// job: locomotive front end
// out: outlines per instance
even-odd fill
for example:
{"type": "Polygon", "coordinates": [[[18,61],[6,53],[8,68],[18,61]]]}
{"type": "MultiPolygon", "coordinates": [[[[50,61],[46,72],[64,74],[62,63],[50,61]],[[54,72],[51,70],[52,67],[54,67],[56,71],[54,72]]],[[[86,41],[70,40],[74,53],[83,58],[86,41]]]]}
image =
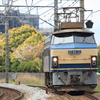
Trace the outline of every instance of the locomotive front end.
{"type": "Polygon", "coordinates": [[[50,50],[50,73],[52,73],[52,86],[59,91],[64,91],[77,90],[81,90],[85,91],[88,90],[88,91],[93,89],[96,87],[97,83],[97,77],[96,73],[98,68],[97,67],[97,46],[94,39],[94,33],[89,31],[76,29],[77,30],[70,30],[65,31],[65,30],[54,34],[52,37],[52,40],[50,50]]]}

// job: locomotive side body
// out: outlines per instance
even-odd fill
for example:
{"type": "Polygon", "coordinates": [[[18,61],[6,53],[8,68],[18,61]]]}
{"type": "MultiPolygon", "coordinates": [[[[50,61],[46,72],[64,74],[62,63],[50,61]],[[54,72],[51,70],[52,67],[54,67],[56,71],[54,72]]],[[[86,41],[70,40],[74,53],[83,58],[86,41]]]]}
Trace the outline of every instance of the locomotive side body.
{"type": "Polygon", "coordinates": [[[96,73],[98,68],[97,67],[97,46],[94,39],[93,32],[88,31],[80,29],[66,29],[68,30],[63,30],[55,33],[49,37],[47,39],[45,42],[44,51],[44,64],[45,80],[45,84],[49,87],[57,89],[59,91],[64,91],[77,90],[81,90],[85,91],[88,90],[88,91],[93,89],[96,87],[97,83],[97,77],[96,73]],[[49,40],[48,46],[46,45],[47,44],[47,40],[49,40]],[[46,48],[48,47],[48,49],[46,48]]]}

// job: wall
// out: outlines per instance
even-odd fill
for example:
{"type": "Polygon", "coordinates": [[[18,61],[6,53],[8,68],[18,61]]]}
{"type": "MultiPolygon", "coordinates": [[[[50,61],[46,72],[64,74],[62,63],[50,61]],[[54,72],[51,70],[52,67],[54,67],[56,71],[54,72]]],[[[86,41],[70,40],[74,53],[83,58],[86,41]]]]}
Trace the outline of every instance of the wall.
{"type": "MultiPolygon", "coordinates": [[[[41,78],[39,79],[44,80],[44,73],[18,73],[14,72],[16,73],[9,73],[9,81],[12,81],[14,77],[15,79],[17,75],[17,77],[20,75],[28,75],[35,76],[37,78],[41,78]]],[[[5,79],[6,79],[6,77],[5,73],[1,73],[0,71],[0,80],[5,79]]]]}

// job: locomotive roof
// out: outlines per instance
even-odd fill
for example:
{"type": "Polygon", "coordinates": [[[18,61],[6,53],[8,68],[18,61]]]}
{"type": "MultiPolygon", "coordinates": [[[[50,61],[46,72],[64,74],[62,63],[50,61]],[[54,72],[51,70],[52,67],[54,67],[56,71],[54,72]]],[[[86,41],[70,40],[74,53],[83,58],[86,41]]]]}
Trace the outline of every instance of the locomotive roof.
{"type": "Polygon", "coordinates": [[[53,34],[57,34],[70,33],[82,33],[90,35],[94,34],[94,32],[82,29],[64,29],[66,30],[62,30],[54,32],[53,34]]]}

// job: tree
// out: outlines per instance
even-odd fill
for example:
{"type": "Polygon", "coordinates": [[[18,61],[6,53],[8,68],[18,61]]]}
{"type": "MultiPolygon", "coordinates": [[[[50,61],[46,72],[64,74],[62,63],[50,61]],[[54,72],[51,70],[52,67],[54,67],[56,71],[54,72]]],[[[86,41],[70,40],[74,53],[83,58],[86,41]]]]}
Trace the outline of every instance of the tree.
{"type": "Polygon", "coordinates": [[[20,63],[21,62],[17,60],[19,59],[14,58],[11,62],[11,69],[9,69],[13,72],[17,72],[18,71],[18,67],[20,63]]]}
{"type": "Polygon", "coordinates": [[[5,60],[4,56],[0,56],[0,72],[4,72],[5,70],[5,60]]]}
{"type": "Polygon", "coordinates": [[[42,44],[38,44],[34,46],[32,46],[28,44],[24,44],[23,46],[19,46],[19,49],[18,47],[14,53],[11,54],[15,57],[13,58],[17,58],[20,62],[25,62],[32,61],[37,58],[37,57],[41,59],[43,49],[44,43],[40,43],[42,44]]]}
{"type": "Polygon", "coordinates": [[[15,49],[20,45],[28,38],[32,35],[32,33],[36,34],[37,32],[35,28],[33,27],[28,26],[30,25],[23,25],[23,26],[16,28],[11,29],[8,31],[9,35],[9,45],[11,49],[15,49]]]}
{"type": "MultiPolygon", "coordinates": [[[[100,73],[100,50],[98,53],[98,70],[100,73]]],[[[100,45],[99,44],[98,49],[100,49],[100,45]]]]}
{"type": "MultiPolygon", "coordinates": [[[[11,29],[8,31],[9,35],[9,48],[10,62],[10,66],[9,71],[14,71],[12,72],[19,71],[23,71],[34,72],[32,71],[37,72],[35,71],[41,72],[42,70],[42,62],[41,57],[44,44],[44,39],[47,37],[43,37],[35,28],[28,25],[23,25],[23,26],[11,29]]],[[[5,67],[5,35],[4,35],[0,33],[0,71],[2,71],[5,67]]]]}
{"type": "Polygon", "coordinates": [[[41,63],[41,60],[38,61],[36,61],[24,62],[20,63],[18,67],[18,71],[21,72],[41,72],[41,64],[38,63],[41,63]]]}
{"type": "Polygon", "coordinates": [[[37,32],[37,33],[32,32],[32,35],[28,38],[20,45],[17,47],[17,48],[12,54],[13,57],[19,59],[20,62],[26,62],[31,61],[35,59],[37,57],[41,58],[43,48],[44,44],[44,42],[43,42],[45,38],[44,36],[43,38],[41,34],[37,32]]]}

